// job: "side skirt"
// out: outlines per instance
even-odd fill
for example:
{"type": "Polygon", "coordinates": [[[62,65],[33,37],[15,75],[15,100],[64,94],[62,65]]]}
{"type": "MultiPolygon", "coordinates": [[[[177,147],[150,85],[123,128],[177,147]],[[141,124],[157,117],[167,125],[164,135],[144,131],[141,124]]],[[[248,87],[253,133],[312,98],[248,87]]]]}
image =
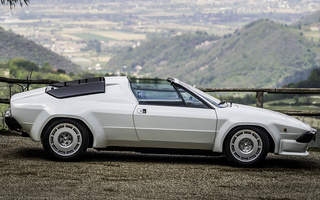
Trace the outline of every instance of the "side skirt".
{"type": "Polygon", "coordinates": [[[106,148],[96,148],[96,150],[101,151],[130,151],[142,153],[157,154],[167,154],[186,155],[198,155],[213,156],[222,155],[222,153],[216,153],[210,150],[204,150],[184,149],[176,149],[156,148],[143,148],[137,147],[139,148],[133,147],[114,147],[110,146],[106,148]]]}

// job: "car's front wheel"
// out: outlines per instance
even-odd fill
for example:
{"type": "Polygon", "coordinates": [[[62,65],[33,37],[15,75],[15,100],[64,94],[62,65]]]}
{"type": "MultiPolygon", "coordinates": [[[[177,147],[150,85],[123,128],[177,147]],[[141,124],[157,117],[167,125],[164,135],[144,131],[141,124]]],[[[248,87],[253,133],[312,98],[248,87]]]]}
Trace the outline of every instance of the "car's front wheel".
{"type": "Polygon", "coordinates": [[[224,152],[229,162],[235,165],[240,166],[249,166],[256,165],[263,161],[267,155],[269,151],[269,140],[264,130],[260,129],[256,127],[239,127],[232,130],[227,136],[224,145],[224,152]]]}
{"type": "Polygon", "coordinates": [[[84,154],[88,147],[89,139],[88,132],[86,128],[80,123],[75,120],[69,119],[60,119],[50,124],[44,129],[41,140],[44,148],[46,151],[52,158],[63,161],[70,161],[78,159],[84,154]]]}

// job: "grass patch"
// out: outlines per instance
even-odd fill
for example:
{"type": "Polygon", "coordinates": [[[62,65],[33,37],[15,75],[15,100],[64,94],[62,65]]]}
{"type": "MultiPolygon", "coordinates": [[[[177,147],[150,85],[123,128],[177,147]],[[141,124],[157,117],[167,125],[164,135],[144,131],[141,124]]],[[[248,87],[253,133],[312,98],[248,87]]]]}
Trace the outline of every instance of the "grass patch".
{"type": "Polygon", "coordinates": [[[128,31],[112,30],[106,30],[108,31],[102,30],[98,30],[100,31],[95,31],[92,33],[103,37],[111,38],[115,40],[142,40],[146,39],[146,34],[142,33],[136,33],[128,31]]]}
{"type": "Polygon", "coordinates": [[[0,135],[5,136],[20,136],[22,135],[18,133],[7,129],[0,129],[0,135]]]}
{"type": "Polygon", "coordinates": [[[71,35],[82,38],[82,39],[87,40],[95,40],[106,41],[115,40],[115,39],[107,37],[106,37],[99,35],[88,33],[80,33],[76,34],[69,34],[71,35]]]}

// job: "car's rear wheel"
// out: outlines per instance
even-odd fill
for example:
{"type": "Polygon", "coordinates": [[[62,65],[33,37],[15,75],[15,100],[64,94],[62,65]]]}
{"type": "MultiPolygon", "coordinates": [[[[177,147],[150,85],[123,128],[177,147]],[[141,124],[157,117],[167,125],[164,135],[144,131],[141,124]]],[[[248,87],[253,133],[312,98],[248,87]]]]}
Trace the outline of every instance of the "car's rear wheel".
{"type": "Polygon", "coordinates": [[[41,140],[44,148],[46,151],[52,158],[63,161],[70,161],[78,159],[85,153],[88,147],[89,138],[87,129],[80,123],[75,120],[69,119],[61,119],[54,122],[47,126],[43,132],[41,140]]]}
{"type": "Polygon", "coordinates": [[[254,127],[239,127],[232,130],[227,136],[224,145],[224,152],[229,162],[234,165],[241,166],[249,166],[256,165],[260,163],[264,160],[268,153],[269,149],[269,140],[264,130],[254,127]]]}

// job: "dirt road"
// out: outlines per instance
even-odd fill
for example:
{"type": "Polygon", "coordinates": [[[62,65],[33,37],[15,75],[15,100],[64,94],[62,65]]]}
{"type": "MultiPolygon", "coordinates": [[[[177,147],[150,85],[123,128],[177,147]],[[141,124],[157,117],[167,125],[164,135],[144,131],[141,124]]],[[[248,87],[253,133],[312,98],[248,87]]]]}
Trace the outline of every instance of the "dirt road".
{"type": "Polygon", "coordinates": [[[320,152],[312,152],[309,157],[286,156],[277,156],[269,154],[263,166],[258,168],[239,168],[231,167],[223,156],[210,157],[194,156],[152,155],[123,152],[98,152],[90,149],[81,162],[55,162],[49,160],[40,143],[33,143],[31,139],[14,136],[6,136],[0,135],[0,199],[320,199],[320,152]]]}

